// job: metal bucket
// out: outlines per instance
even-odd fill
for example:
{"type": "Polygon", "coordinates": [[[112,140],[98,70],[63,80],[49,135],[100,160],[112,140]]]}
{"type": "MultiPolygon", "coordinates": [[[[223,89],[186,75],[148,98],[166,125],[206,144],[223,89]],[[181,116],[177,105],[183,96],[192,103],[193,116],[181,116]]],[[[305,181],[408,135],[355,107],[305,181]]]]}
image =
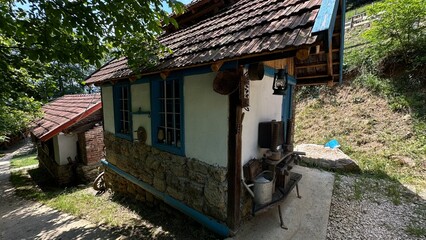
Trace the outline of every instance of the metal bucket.
{"type": "Polygon", "coordinates": [[[273,172],[269,171],[264,171],[258,175],[254,181],[254,200],[256,204],[264,204],[268,203],[272,201],[272,197],[274,186],[274,179],[273,172]]]}

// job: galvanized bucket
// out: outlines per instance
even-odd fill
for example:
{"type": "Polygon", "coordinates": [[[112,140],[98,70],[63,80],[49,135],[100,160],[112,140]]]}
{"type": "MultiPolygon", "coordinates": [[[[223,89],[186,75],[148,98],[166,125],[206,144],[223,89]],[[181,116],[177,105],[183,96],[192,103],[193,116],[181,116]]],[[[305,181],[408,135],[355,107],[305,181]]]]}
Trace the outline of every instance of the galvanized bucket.
{"type": "Polygon", "coordinates": [[[254,200],[256,204],[265,204],[271,202],[273,193],[275,179],[274,178],[273,172],[269,171],[264,171],[258,175],[254,181],[254,200]]]}

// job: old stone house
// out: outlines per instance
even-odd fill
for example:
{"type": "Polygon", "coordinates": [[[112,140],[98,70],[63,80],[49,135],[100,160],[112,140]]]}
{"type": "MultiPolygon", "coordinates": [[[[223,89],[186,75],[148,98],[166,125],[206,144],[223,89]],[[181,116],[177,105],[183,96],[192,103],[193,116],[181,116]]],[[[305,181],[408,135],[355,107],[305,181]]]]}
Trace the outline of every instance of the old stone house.
{"type": "Polygon", "coordinates": [[[103,153],[102,103],[101,102],[101,95],[99,94],[86,94],[66,95],[56,99],[46,104],[42,107],[43,117],[35,122],[31,131],[32,139],[37,147],[39,166],[46,169],[52,175],[59,185],[66,185],[72,182],[91,181],[97,176],[100,163],[103,153]]]}
{"type": "Polygon", "coordinates": [[[168,26],[159,41],[173,52],[164,56],[156,66],[135,72],[129,68],[125,57],[110,61],[87,78],[85,82],[100,85],[102,93],[106,158],[102,162],[105,167],[105,181],[114,191],[124,193],[150,205],[162,201],[180,210],[219,234],[226,236],[239,227],[243,219],[253,213],[256,205],[243,186],[241,180],[248,176],[242,176],[243,166],[253,159],[261,159],[269,147],[259,143],[259,124],[263,122],[279,121],[278,153],[282,156],[293,152],[294,112],[294,97],[295,86],[324,84],[332,85],[341,81],[343,52],[344,1],[334,0],[290,0],[286,1],[262,0],[257,1],[247,0],[234,1],[200,0],[187,5],[187,12],[175,18],[181,27],[178,31],[168,26]]]}

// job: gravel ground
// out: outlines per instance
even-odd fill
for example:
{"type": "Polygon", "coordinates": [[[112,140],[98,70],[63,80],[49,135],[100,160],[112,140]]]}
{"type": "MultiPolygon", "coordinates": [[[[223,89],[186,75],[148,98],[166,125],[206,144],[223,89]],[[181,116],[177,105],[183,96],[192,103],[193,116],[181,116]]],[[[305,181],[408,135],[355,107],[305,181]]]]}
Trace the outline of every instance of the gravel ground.
{"type": "Polygon", "coordinates": [[[405,239],[426,239],[426,200],[403,186],[397,183],[385,180],[368,178],[361,176],[349,176],[337,175],[331,204],[329,221],[327,232],[327,239],[405,239]]]}

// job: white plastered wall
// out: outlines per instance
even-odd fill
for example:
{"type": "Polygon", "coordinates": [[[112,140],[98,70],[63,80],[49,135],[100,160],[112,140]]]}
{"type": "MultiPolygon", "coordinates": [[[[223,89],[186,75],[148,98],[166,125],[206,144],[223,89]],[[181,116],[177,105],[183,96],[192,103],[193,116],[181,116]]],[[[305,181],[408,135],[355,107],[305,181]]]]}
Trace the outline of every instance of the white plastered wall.
{"type": "Polygon", "coordinates": [[[266,149],[260,149],[258,146],[258,123],[274,120],[281,121],[282,96],[278,95],[273,95],[272,85],[273,79],[272,77],[265,75],[263,79],[259,81],[250,81],[250,106],[249,111],[244,111],[245,114],[243,122],[242,141],[242,163],[243,165],[251,159],[261,157],[266,149]]]}
{"type": "Polygon", "coordinates": [[[212,165],[227,166],[228,116],[229,111],[228,96],[221,95],[213,91],[213,80],[217,74],[214,73],[209,73],[200,75],[186,76],[184,79],[184,101],[185,141],[185,147],[186,157],[195,158],[212,165]]]}
{"type": "MultiPolygon", "coordinates": [[[[131,100],[132,112],[134,113],[139,111],[139,109],[144,112],[151,111],[150,106],[150,83],[142,83],[138,84],[131,85],[131,100]]],[[[133,139],[137,140],[137,134],[135,131],[140,127],[144,127],[146,131],[147,135],[146,144],[151,145],[152,144],[151,133],[151,120],[149,114],[133,114],[132,119],[133,139]]]]}
{"type": "Polygon", "coordinates": [[[102,100],[103,116],[103,120],[104,130],[107,131],[111,133],[115,133],[114,111],[113,98],[113,87],[111,86],[104,86],[100,89],[102,90],[102,100]]]}
{"type": "Polygon", "coordinates": [[[64,165],[68,164],[68,157],[69,157],[74,161],[77,155],[77,144],[78,138],[76,134],[68,134],[60,133],[54,137],[53,140],[55,155],[55,159],[56,163],[60,165],[64,165]]]}

